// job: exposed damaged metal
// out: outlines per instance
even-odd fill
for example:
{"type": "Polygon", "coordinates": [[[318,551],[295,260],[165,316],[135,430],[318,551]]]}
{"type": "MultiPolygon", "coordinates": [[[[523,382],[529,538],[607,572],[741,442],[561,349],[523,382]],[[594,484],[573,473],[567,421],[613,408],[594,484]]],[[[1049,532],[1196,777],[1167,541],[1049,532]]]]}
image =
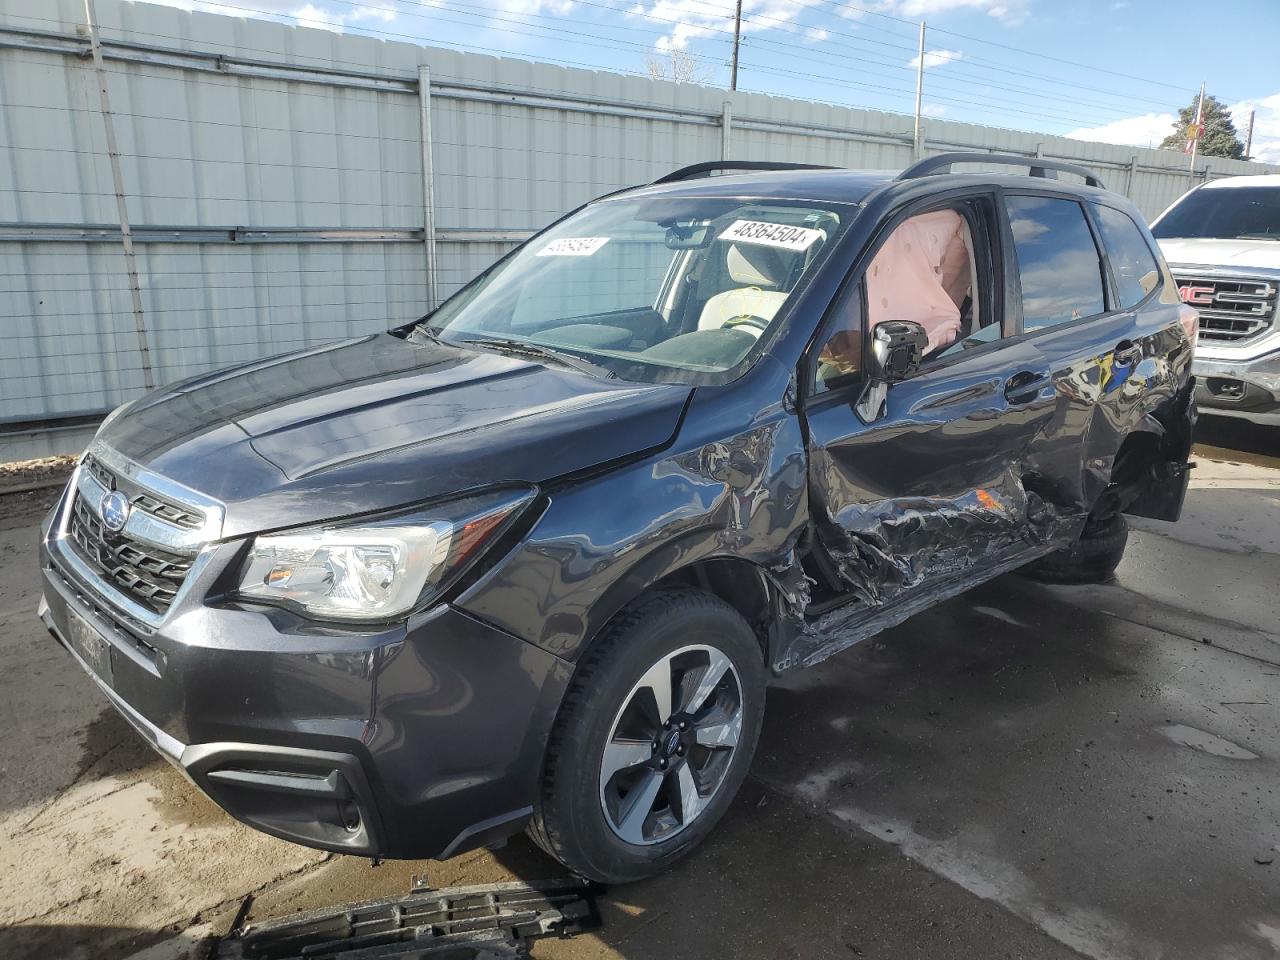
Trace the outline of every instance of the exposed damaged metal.
{"type": "Polygon", "coordinates": [[[580,881],[567,880],[530,885],[516,882],[432,890],[420,884],[403,897],[353,904],[346,904],[255,924],[220,941],[214,960],[427,960],[494,960],[525,957],[533,940],[548,937],[568,937],[601,926],[596,897],[603,891],[598,886],[580,881]]]}

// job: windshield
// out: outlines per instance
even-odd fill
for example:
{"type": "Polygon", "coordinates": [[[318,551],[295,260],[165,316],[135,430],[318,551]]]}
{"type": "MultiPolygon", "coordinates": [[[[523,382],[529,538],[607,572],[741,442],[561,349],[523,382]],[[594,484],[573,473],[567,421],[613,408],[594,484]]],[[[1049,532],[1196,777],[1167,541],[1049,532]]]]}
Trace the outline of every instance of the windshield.
{"type": "Polygon", "coordinates": [[[1280,187],[1243,187],[1233,186],[1197,190],[1185,196],[1151,229],[1156,239],[1189,238],[1280,240],[1280,187]]]}
{"type": "Polygon", "coordinates": [[[748,357],[757,341],[779,320],[803,280],[810,275],[850,219],[850,206],[735,199],[682,197],[604,201],[588,207],[533,240],[449,301],[420,327],[423,335],[546,359],[589,360],[601,373],[631,380],[696,382],[700,374],[727,372],[748,357]]]}

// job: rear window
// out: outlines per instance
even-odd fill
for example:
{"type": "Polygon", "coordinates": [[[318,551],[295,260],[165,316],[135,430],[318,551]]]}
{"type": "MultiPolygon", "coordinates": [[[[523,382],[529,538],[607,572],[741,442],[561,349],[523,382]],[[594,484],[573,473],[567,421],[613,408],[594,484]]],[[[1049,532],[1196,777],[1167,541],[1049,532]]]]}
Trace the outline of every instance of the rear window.
{"type": "Polygon", "coordinates": [[[1231,186],[1199,189],[1185,195],[1151,229],[1157,239],[1188,238],[1247,239],[1280,240],[1280,188],[1231,186]]]}
{"type": "Polygon", "coordinates": [[[1101,265],[1096,245],[1080,204],[1075,201],[1049,197],[1009,196],[1007,202],[1019,269],[1023,308],[1023,330],[1032,331],[1103,313],[1105,309],[1101,265]]]}
{"type": "Polygon", "coordinates": [[[1113,208],[1095,204],[1094,209],[1097,216],[1100,231],[1116,283],[1122,309],[1133,307],[1146,297],[1159,283],[1160,267],[1141,230],[1127,214],[1113,208]]]}

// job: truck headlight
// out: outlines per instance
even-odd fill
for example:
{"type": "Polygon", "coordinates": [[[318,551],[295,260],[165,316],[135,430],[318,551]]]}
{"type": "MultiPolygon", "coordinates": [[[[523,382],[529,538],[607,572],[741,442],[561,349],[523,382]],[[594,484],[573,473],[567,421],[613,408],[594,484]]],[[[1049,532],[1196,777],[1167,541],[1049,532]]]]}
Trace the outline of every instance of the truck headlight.
{"type": "Polygon", "coordinates": [[[386,621],[402,616],[446,587],[495,535],[534,498],[529,489],[490,494],[425,509],[347,524],[328,524],[256,537],[249,550],[237,594],[242,599],[286,606],[318,619],[357,621],[386,621]]]}

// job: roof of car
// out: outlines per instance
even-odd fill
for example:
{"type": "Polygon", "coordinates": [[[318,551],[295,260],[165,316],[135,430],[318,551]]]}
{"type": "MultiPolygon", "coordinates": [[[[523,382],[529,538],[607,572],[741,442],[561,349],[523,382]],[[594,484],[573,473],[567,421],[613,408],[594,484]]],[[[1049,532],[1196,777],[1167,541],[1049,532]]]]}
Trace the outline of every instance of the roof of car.
{"type": "Polygon", "coordinates": [[[1227,189],[1239,187],[1280,187],[1280,174],[1266,174],[1262,175],[1251,175],[1228,177],[1209,181],[1203,185],[1201,189],[1227,189]]]}
{"type": "Polygon", "coordinates": [[[707,176],[642,186],[626,191],[627,195],[750,197],[762,199],[810,199],[852,203],[859,203],[873,190],[897,178],[899,170],[861,170],[816,168],[768,171],[707,176]]]}
{"type": "Polygon", "coordinates": [[[902,180],[900,170],[857,170],[838,168],[803,168],[701,176],[644,185],[619,192],[612,197],[680,196],[748,198],[758,200],[804,200],[860,204],[872,191],[898,181],[905,186],[925,182],[940,189],[971,184],[976,180],[1009,188],[1063,191],[1097,196],[1101,191],[1068,179],[984,172],[942,173],[902,180]]]}

